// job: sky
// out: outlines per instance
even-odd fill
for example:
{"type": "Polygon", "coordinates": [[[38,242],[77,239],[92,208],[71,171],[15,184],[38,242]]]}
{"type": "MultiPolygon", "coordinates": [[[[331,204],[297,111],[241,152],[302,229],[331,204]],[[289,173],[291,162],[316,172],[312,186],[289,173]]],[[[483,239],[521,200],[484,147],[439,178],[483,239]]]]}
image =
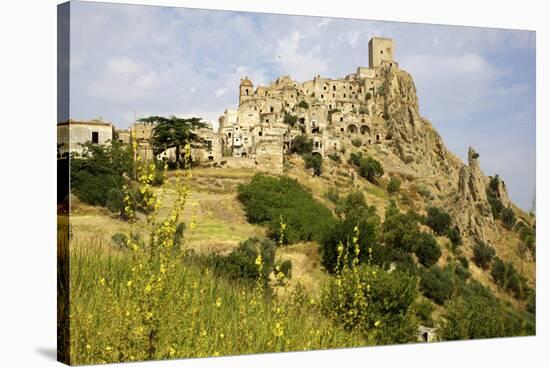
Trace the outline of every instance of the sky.
{"type": "Polygon", "coordinates": [[[447,147],[465,162],[469,145],[480,153],[480,163],[485,175],[499,174],[505,182],[512,200],[523,209],[531,210],[535,196],[536,62],[535,32],[528,31],[330,18],[189,9],[179,8],[85,2],[71,2],[70,77],[70,116],[74,119],[90,119],[100,117],[124,129],[137,118],[152,115],[199,116],[217,126],[218,117],[227,109],[238,107],[238,89],[240,78],[248,76],[255,85],[264,85],[284,74],[302,82],[319,74],[323,77],[338,78],[356,71],[357,66],[368,66],[368,41],[373,35],[394,39],[394,57],[400,68],[412,74],[417,89],[421,115],[429,119],[442,136],[447,147]]]}

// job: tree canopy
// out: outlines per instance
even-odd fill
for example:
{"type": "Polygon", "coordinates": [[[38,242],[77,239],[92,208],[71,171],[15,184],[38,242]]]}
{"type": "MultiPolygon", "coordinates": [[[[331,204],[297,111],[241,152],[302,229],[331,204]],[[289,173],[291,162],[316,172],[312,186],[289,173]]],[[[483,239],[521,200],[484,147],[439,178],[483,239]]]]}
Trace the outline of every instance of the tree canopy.
{"type": "Polygon", "coordinates": [[[198,129],[207,127],[206,123],[197,117],[187,118],[180,118],[172,115],[168,117],[156,116],[151,116],[139,119],[138,121],[148,123],[152,123],[156,124],[153,130],[151,141],[152,148],[154,153],[158,154],[170,148],[175,148],[176,152],[176,161],[179,167],[180,157],[180,147],[188,143],[197,145],[201,145],[205,142],[197,133],[198,129]]]}

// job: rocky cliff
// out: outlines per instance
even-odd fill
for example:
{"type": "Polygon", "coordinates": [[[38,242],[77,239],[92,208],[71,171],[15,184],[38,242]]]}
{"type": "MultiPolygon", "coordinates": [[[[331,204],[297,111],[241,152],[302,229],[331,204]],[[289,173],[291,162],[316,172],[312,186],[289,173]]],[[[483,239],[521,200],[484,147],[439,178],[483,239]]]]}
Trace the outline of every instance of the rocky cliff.
{"type": "MultiPolygon", "coordinates": [[[[497,232],[493,216],[486,192],[491,178],[485,176],[479,165],[479,156],[471,146],[468,152],[468,163],[466,164],[446,148],[442,138],[429,121],[420,115],[415,85],[411,76],[404,71],[394,68],[385,68],[382,72],[384,83],[379,97],[384,116],[391,139],[388,145],[394,154],[410,167],[415,173],[416,178],[432,183],[436,191],[440,193],[440,202],[452,215],[458,228],[466,239],[486,241],[487,232],[497,232]],[[440,184],[442,182],[450,184],[440,184]]],[[[498,181],[497,193],[506,208],[511,205],[504,182],[498,181]]]]}

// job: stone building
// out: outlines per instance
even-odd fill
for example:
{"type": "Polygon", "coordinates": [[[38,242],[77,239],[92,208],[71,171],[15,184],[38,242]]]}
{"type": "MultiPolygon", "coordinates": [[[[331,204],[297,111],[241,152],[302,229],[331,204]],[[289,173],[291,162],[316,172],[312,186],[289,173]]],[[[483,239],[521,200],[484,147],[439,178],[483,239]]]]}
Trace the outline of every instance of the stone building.
{"type": "Polygon", "coordinates": [[[88,121],[79,121],[70,119],[70,120],[63,122],[57,124],[57,138],[59,154],[62,156],[71,153],[81,154],[83,150],[82,144],[89,142],[97,144],[105,144],[113,139],[114,129],[113,125],[100,119],[96,119],[88,121]]]}
{"type": "Polygon", "coordinates": [[[385,140],[391,139],[386,130],[383,105],[377,97],[383,87],[382,71],[386,68],[397,68],[398,64],[393,59],[393,40],[375,37],[369,41],[369,67],[359,66],[355,72],[339,79],[322,78],[319,74],[311,80],[300,83],[285,75],[266,86],[254,86],[253,81],[244,76],[239,85],[239,105],[237,109],[227,109],[219,119],[219,133],[221,141],[222,156],[253,160],[258,169],[282,171],[282,154],[291,150],[292,141],[296,136],[304,134],[314,141],[314,152],[324,156],[341,150],[343,146],[356,140],[365,145],[384,144],[385,140]],[[265,155],[268,150],[271,156],[268,164],[265,155]]]}

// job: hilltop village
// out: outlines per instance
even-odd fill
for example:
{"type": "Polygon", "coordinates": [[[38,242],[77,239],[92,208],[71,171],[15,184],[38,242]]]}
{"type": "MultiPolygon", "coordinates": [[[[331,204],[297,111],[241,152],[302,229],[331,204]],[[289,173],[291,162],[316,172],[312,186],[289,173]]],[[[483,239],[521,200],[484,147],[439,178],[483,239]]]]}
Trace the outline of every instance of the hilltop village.
{"type": "MultiPolygon", "coordinates": [[[[198,132],[206,143],[204,148],[196,148],[193,152],[193,160],[200,162],[221,162],[228,167],[252,167],[260,171],[282,173],[283,163],[283,154],[290,150],[293,138],[304,133],[314,141],[314,152],[324,157],[341,149],[355,139],[359,139],[363,145],[383,144],[392,138],[385,125],[383,100],[376,97],[384,92],[384,73],[389,69],[399,67],[393,56],[394,45],[392,39],[375,37],[369,41],[369,67],[359,66],[355,72],[339,79],[324,78],[318,75],[311,80],[300,83],[287,76],[280,77],[268,86],[256,86],[246,75],[241,81],[239,87],[239,105],[237,109],[227,109],[219,119],[219,127],[217,133],[211,126],[198,132]]],[[[134,136],[138,144],[138,154],[145,159],[152,159],[153,153],[149,141],[154,125],[147,123],[135,123],[127,130],[116,129],[112,124],[101,120],[85,121],[69,121],[58,125],[58,137],[61,144],[61,152],[79,152],[81,143],[88,141],[101,144],[114,138],[122,142],[129,142],[130,136],[134,136]]],[[[159,154],[162,158],[174,159],[174,149],[159,154]]]]}

